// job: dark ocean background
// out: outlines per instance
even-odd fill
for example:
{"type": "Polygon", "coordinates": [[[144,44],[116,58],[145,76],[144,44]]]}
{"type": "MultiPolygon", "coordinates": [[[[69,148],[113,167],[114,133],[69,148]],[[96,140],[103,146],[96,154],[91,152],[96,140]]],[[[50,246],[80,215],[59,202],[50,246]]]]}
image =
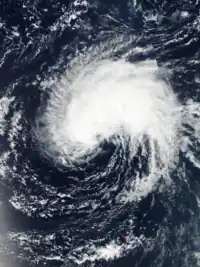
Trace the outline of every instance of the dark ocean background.
{"type": "MultiPolygon", "coordinates": [[[[125,49],[137,47],[151,48],[128,56],[131,62],[139,62],[148,59],[156,60],[158,66],[165,67],[171,72],[170,83],[180,102],[184,104],[189,99],[200,102],[200,2],[196,0],[191,1],[127,0],[98,1],[20,0],[0,0],[0,95],[1,99],[0,134],[0,146],[1,152],[0,169],[0,267],[40,267],[44,266],[53,267],[95,266],[116,267],[179,267],[200,266],[200,223],[198,198],[200,194],[200,168],[196,167],[180,150],[178,167],[172,172],[173,188],[163,193],[158,190],[150,193],[137,204],[131,203],[120,205],[115,202],[115,197],[126,184],[127,177],[134,175],[141,157],[140,152],[131,162],[129,166],[126,160],[128,150],[122,151],[122,158],[115,154],[116,148],[113,142],[102,142],[103,153],[84,166],[78,166],[65,168],[44,157],[39,151],[37,143],[31,134],[39,108],[48,102],[49,94],[41,90],[40,83],[47,78],[61,75],[66,69],[70,60],[78,53],[117,35],[134,36],[134,40],[125,49]],[[134,249],[115,259],[90,261],[90,258],[82,263],[78,264],[79,252],[75,249],[83,245],[87,253],[87,245],[92,240],[103,245],[114,238],[122,245],[128,232],[142,240],[134,249]],[[79,201],[85,201],[89,196],[102,205],[92,216],[89,207],[78,209],[79,201]],[[87,177],[93,177],[104,170],[113,154],[115,155],[115,165],[107,177],[93,178],[88,182],[87,177]],[[104,198],[104,190],[115,185],[119,188],[108,199],[104,198]],[[67,196],[67,191],[74,191],[74,201],[67,196]],[[128,223],[134,217],[134,226],[130,227],[128,223]],[[5,98],[10,99],[8,111],[6,109],[7,103],[5,98]],[[67,208],[73,204],[73,209],[67,208]]],[[[200,145],[197,141],[196,158],[200,158],[200,145]]],[[[143,158],[144,168],[147,160],[143,158]]],[[[120,52],[114,56],[120,58],[120,52]]],[[[160,183],[165,183],[161,178],[160,183]]]]}

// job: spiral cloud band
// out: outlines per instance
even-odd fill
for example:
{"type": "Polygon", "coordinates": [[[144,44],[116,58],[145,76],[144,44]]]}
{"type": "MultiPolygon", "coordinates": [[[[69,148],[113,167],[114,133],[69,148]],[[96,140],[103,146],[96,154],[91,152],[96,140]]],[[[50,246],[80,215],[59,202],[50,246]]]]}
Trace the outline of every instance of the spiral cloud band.
{"type": "MultiPolygon", "coordinates": [[[[164,179],[163,186],[172,182],[171,173],[178,164],[180,151],[186,154],[194,164],[198,164],[196,156],[191,148],[194,144],[194,138],[198,144],[197,138],[199,126],[198,119],[198,111],[199,105],[193,102],[181,104],[167,79],[167,70],[159,68],[155,60],[146,60],[142,62],[131,62],[125,53],[120,59],[114,57],[109,45],[93,49],[76,57],[70,62],[66,72],[58,79],[43,82],[43,88],[49,88],[49,98],[37,117],[35,133],[40,146],[41,151],[44,156],[65,167],[83,169],[87,173],[87,167],[113,145],[114,150],[101,171],[94,171],[84,177],[91,187],[94,181],[98,182],[100,188],[97,195],[104,199],[109,199],[109,195],[116,191],[115,202],[121,205],[134,201],[138,202],[156,189],[160,179],[164,179]],[[118,170],[117,181],[108,189],[102,189],[101,182],[102,177],[112,176],[118,170]],[[122,188],[118,187],[125,174],[126,182],[122,188]],[[190,127],[186,127],[185,120],[190,127]]],[[[88,244],[87,253],[80,254],[76,259],[72,256],[73,261],[80,263],[90,260],[115,258],[134,248],[139,241],[133,234],[126,236],[127,241],[120,245],[113,240],[104,246],[95,247],[92,242],[88,244]]],[[[95,211],[101,208],[101,204],[90,195],[84,203],[80,201],[78,209],[91,205],[95,211]]],[[[79,247],[77,253],[87,248],[79,247]]],[[[120,43],[116,49],[120,50],[120,43]]]]}
{"type": "Polygon", "coordinates": [[[95,1],[79,0],[57,1],[2,1],[0,10],[5,13],[1,20],[0,25],[3,35],[0,57],[1,84],[0,107],[0,136],[1,140],[0,171],[1,182],[0,199],[0,262],[5,266],[64,267],[117,267],[169,267],[200,267],[199,239],[200,233],[200,93],[199,7],[200,1],[118,1],[95,1]]]}
{"type": "MultiPolygon", "coordinates": [[[[90,161],[103,152],[102,143],[111,143],[116,147],[122,146],[124,151],[128,146],[130,160],[137,156],[140,150],[141,156],[147,158],[147,173],[140,174],[136,173],[132,185],[135,196],[130,199],[137,199],[145,195],[154,188],[154,184],[163,176],[167,179],[170,170],[177,158],[181,121],[181,111],[177,98],[170,85],[164,79],[164,75],[154,60],[147,60],[143,62],[136,62],[132,63],[124,58],[115,60],[110,58],[111,50],[103,51],[97,48],[82,56],[78,56],[71,62],[67,71],[58,80],[42,83],[46,87],[50,87],[50,98],[43,111],[38,117],[36,133],[42,151],[46,156],[51,158],[58,163],[67,166],[79,165],[90,161]]],[[[124,195],[120,199],[129,199],[130,195],[124,195]]],[[[144,168],[141,160],[140,169],[144,168]]]]}
{"type": "MultiPolygon", "coordinates": [[[[31,135],[37,156],[26,163],[25,167],[31,166],[24,177],[16,176],[24,186],[24,191],[20,193],[16,192],[9,200],[12,206],[31,217],[56,219],[62,217],[66,218],[66,224],[61,226],[63,235],[67,242],[64,247],[68,249],[67,257],[63,257],[64,266],[75,266],[90,263],[94,267],[96,261],[101,260],[109,261],[132,253],[152,251],[165,242],[168,233],[164,225],[165,221],[170,222],[173,218],[173,200],[187,181],[185,172],[187,162],[196,168],[200,168],[199,154],[200,150],[199,138],[200,134],[200,104],[193,99],[184,100],[172,88],[168,69],[158,66],[156,60],[149,59],[142,61],[134,60],[131,56],[145,48],[130,46],[131,41],[119,38],[77,53],[72,59],[68,59],[66,70],[59,77],[43,80],[39,91],[41,101],[38,106],[34,123],[31,127],[31,135]],[[27,185],[30,181],[37,186],[33,188],[27,198],[27,185]],[[156,213],[159,218],[150,219],[156,213]],[[44,164],[45,168],[40,168],[40,164],[44,164]],[[150,218],[146,220],[147,212],[150,218]],[[159,194],[160,199],[155,200],[159,194]],[[159,211],[154,212],[157,207],[159,211]]],[[[18,137],[23,129],[21,110],[14,115],[12,120],[14,131],[10,132],[9,139],[13,152],[16,148],[14,140],[18,137]]],[[[42,242],[54,242],[54,229],[43,238],[36,232],[36,239],[41,238],[42,242]]],[[[15,98],[8,100],[4,98],[1,102],[6,114],[15,98]]],[[[11,232],[8,237],[13,240],[22,240],[23,233],[16,234],[11,232]]],[[[25,238],[34,247],[32,233],[28,232],[25,238]]],[[[177,235],[183,236],[180,229],[177,235]]],[[[2,120],[6,121],[2,113],[2,120]]]]}

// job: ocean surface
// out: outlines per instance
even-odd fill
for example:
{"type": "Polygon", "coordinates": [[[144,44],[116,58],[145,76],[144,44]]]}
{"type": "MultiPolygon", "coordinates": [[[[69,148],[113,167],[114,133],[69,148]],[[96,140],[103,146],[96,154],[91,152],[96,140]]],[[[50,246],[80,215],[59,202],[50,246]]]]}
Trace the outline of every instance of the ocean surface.
{"type": "Polygon", "coordinates": [[[0,0],[0,267],[196,267],[200,266],[200,4],[199,0],[99,0],[0,0]]]}

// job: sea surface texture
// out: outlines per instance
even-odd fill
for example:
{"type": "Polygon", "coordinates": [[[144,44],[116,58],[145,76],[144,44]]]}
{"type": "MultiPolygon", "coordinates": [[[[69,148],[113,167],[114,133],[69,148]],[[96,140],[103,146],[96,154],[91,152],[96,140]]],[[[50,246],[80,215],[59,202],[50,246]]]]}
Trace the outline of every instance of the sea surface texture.
{"type": "Polygon", "coordinates": [[[52,0],[0,0],[0,267],[200,267],[200,0],[52,0]]]}

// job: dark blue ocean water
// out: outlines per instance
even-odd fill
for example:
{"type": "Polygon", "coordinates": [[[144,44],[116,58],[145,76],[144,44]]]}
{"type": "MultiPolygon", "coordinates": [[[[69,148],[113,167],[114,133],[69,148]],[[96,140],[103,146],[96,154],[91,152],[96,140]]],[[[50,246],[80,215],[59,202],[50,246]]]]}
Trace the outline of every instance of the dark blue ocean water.
{"type": "MultiPolygon", "coordinates": [[[[54,1],[28,0],[22,1],[0,0],[0,97],[15,97],[5,116],[6,124],[0,138],[1,153],[9,152],[7,158],[0,163],[6,171],[0,175],[0,193],[1,207],[0,232],[3,246],[0,245],[0,256],[6,267],[21,266],[45,266],[52,267],[61,266],[71,267],[75,266],[146,267],[199,266],[194,254],[199,251],[199,209],[198,202],[200,169],[196,166],[180,151],[179,164],[184,167],[180,175],[179,166],[172,172],[173,190],[164,192],[155,190],[137,204],[129,203],[123,206],[116,203],[115,197],[126,184],[126,179],[137,171],[140,153],[132,160],[130,165],[117,156],[115,166],[108,177],[100,177],[98,181],[92,178],[90,182],[86,182],[87,177],[99,174],[105,169],[116,148],[111,140],[101,144],[103,152],[87,164],[72,168],[61,166],[44,157],[40,152],[37,141],[33,138],[32,131],[40,108],[48,103],[49,95],[41,90],[40,83],[48,77],[61,75],[67,68],[69,61],[74,58],[77,51],[81,51],[117,35],[134,36],[135,40],[123,49],[127,51],[136,46],[145,48],[151,46],[148,51],[130,55],[128,60],[133,63],[155,58],[157,65],[171,70],[170,83],[182,104],[190,98],[200,102],[199,84],[197,80],[200,70],[200,37],[199,1],[127,1],[54,1]],[[87,246],[89,240],[103,239],[102,244],[114,238],[122,245],[129,229],[128,222],[134,217],[134,225],[131,229],[132,235],[143,238],[145,246],[138,244],[135,250],[129,251],[119,258],[107,261],[102,259],[93,262],[87,261],[80,265],[72,260],[71,250],[79,246],[87,246]],[[101,208],[91,217],[89,208],[77,209],[80,200],[85,201],[90,196],[92,200],[101,202],[101,208]],[[13,136],[14,148],[10,144],[11,133],[14,129],[12,119],[17,111],[21,111],[19,134],[13,136]],[[116,183],[119,188],[107,199],[103,199],[100,189],[109,188],[116,183]],[[56,196],[75,190],[74,200],[67,196],[62,200],[56,196]],[[72,211],[67,208],[71,203],[76,207],[72,211]],[[15,205],[10,200],[17,195],[15,205]],[[49,235],[53,235],[52,239],[47,239],[49,235]],[[39,204],[42,199],[46,201],[39,204]]],[[[147,158],[143,158],[143,171],[148,173],[147,158]]],[[[117,51],[115,58],[120,58],[125,51],[117,51]]],[[[129,152],[125,150],[123,154],[124,160],[129,152]]],[[[163,178],[160,183],[165,183],[163,178]]]]}

